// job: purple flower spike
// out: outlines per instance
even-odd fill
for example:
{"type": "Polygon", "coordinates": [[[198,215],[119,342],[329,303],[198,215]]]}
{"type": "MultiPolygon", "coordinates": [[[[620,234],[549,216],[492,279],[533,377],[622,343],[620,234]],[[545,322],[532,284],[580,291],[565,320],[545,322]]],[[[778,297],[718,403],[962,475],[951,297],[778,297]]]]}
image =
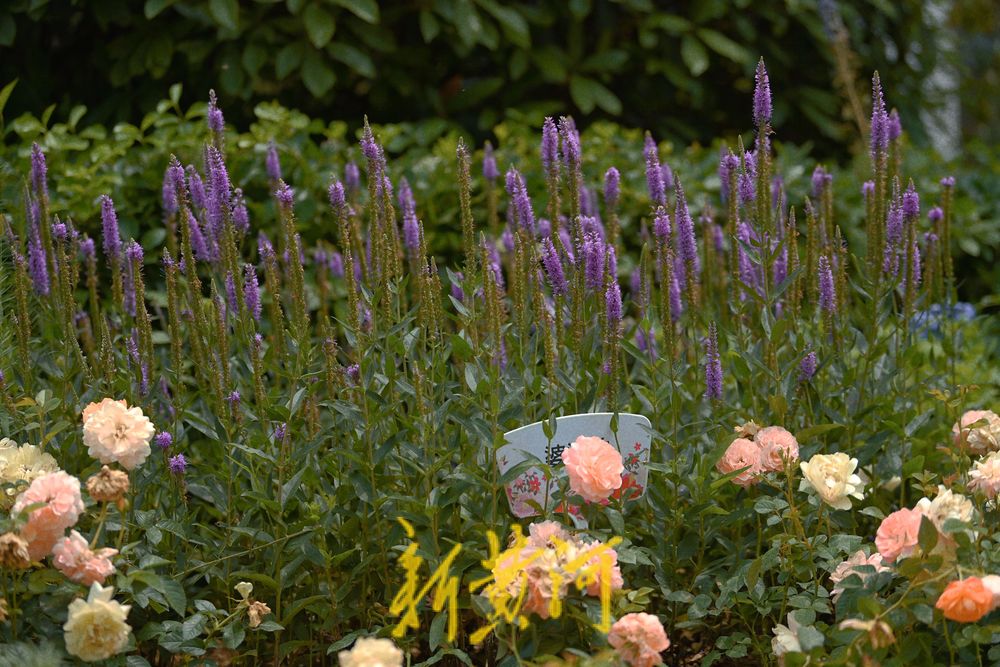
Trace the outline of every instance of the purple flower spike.
{"type": "Polygon", "coordinates": [[[92,238],[86,237],[80,242],[80,246],[79,246],[81,254],[84,258],[89,260],[95,258],[95,244],[92,238]]]}
{"type": "Polygon", "coordinates": [[[335,210],[339,210],[346,202],[345,193],[343,184],[338,181],[334,181],[329,187],[328,192],[329,200],[331,205],[335,210]]]}
{"type": "Polygon", "coordinates": [[[423,234],[420,222],[412,210],[404,214],[402,226],[403,238],[404,247],[411,253],[416,253],[419,249],[423,234]]]}
{"type": "Polygon", "coordinates": [[[799,365],[798,382],[803,383],[810,381],[814,376],[818,368],[818,361],[816,353],[813,351],[809,351],[803,358],[799,365]]]}
{"type": "Polygon", "coordinates": [[[201,227],[196,219],[190,211],[188,211],[188,224],[190,232],[192,249],[196,260],[208,262],[212,260],[212,256],[210,252],[204,236],[202,232],[201,227]]]}
{"type": "Polygon", "coordinates": [[[376,140],[370,127],[366,122],[360,143],[363,153],[367,160],[377,163],[380,162],[381,154],[381,149],[376,140]]]}
{"type": "Polygon", "coordinates": [[[893,109],[890,113],[887,120],[887,135],[889,141],[894,142],[898,140],[902,133],[901,121],[897,110],[893,109]]]}
{"type": "Polygon", "coordinates": [[[562,157],[567,166],[572,170],[579,170],[581,163],[581,147],[579,134],[576,128],[575,123],[571,117],[561,117],[559,124],[559,134],[561,138],[562,146],[562,157]]]}
{"type": "Polygon", "coordinates": [[[178,455],[168,458],[168,468],[171,473],[176,476],[183,476],[186,472],[188,464],[184,454],[176,454],[178,455]]]}
{"type": "Polygon", "coordinates": [[[499,174],[493,148],[490,142],[486,142],[484,147],[483,168],[483,177],[488,181],[493,182],[498,178],[499,174]]]}
{"type": "Polygon", "coordinates": [[[249,230],[249,221],[248,214],[241,187],[234,190],[231,212],[231,218],[236,229],[242,234],[246,234],[249,230]]]}
{"type": "Polygon", "coordinates": [[[585,285],[587,289],[595,290],[601,287],[603,282],[604,266],[605,255],[604,254],[604,243],[597,234],[590,232],[585,235],[582,244],[582,252],[584,259],[585,281],[585,285]]]}
{"type": "Polygon", "coordinates": [[[541,261],[546,273],[553,294],[558,295],[565,295],[568,291],[568,285],[564,274],[561,260],[555,247],[550,238],[546,238],[543,242],[542,247],[542,254],[541,261]]]}
{"type": "Polygon", "coordinates": [[[928,218],[931,223],[936,223],[943,219],[943,211],[940,207],[934,206],[928,213],[928,218]]]}
{"type": "Polygon", "coordinates": [[[266,171],[270,180],[275,181],[281,180],[282,176],[279,154],[275,143],[272,140],[269,144],[265,162],[266,171]]]}
{"type": "Polygon", "coordinates": [[[704,397],[711,400],[721,400],[723,396],[723,378],[720,355],[718,348],[717,330],[714,322],[709,323],[709,333],[705,343],[706,354],[705,371],[706,389],[704,397]]]}
{"type": "Polygon", "coordinates": [[[613,166],[606,171],[604,181],[604,193],[605,203],[608,208],[612,208],[616,207],[620,193],[620,172],[613,166]]]}
{"type": "Polygon", "coordinates": [[[229,311],[235,313],[238,305],[237,300],[236,286],[235,279],[232,272],[227,272],[224,283],[227,303],[229,311]]]}
{"type": "Polygon", "coordinates": [[[683,188],[679,180],[676,187],[675,233],[677,237],[677,245],[679,256],[686,265],[692,266],[695,273],[700,272],[700,262],[696,242],[693,222],[690,215],[683,188]]]}
{"type": "Polygon", "coordinates": [[[355,363],[350,365],[346,369],[346,373],[348,377],[352,383],[357,384],[360,378],[360,368],[359,364],[355,363]]]}
{"type": "Polygon", "coordinates": [[[103,245],[106,257],[116,262],[120,254],[122,246],[116,213],[112,199],[106,195],[102,195],[101,199],[102,217],[103,245]]]}
{"type": "Polygon", "coordinates": [[[868,180],[863,183],[862,190],[863,195],[866,199],[874,196],[875,190],[875,185],[874,181],[868,180]]]}
{"type": "Polygon", "coordinates": [[[348,192],[357,192],[360,188],[360,170],[357,164],[352,161],[346,164],[344,170],[344,184],[348,192]]]}
{"type": "Polygon", "coordinates": [[[31,153],[31,183],[36,196],[42,199],[48,199],[47,180],[47,166],[45,156],[40,147],[37,143],[33,143],[31,153]]]}
{"type": "Polygon", "coordinates": [[[941,179],[940,183],[942,187],[949,188],[953,188],[956,183],[956,179],[952,176],[946,176],[941,179]]]}
{"type": "Polygon", "coordinates": [[[247,264],[243,266],[243,301],[247,304],[247,309],[256,321],[260,323],[260,286],[257,282],[257,270],[253,264],[247,264]]]}
{"type": "Polygon", "coordinates": [[[651,135],[647,133],[645,141],[644,151],[646,162],[646,169],[647,185],[651,201],[654,206],[666,206],[666,193],[659,159],[657,146],[651,135]]]}
{"type": "Polygon", "coordinates": [[[53,238],[59,241],[65,241],[68,235],[68,232],[66,224],[59,222],[52,224],[50,229],[53,238]]]}
{"type": "Polygon", "coordinates": [[[165,171],[161,191],[161,197],[162,207],[164,211],[168,216],[172,216],[177,212],[178,208],[177,190],[174,183],[171,168],[169,166],[165,171]]]}
{"type": "Polygon", "coordinates": [[[833,275],[829,259],[826,255],[821,255],[818,262],[819,300],[820,306],[823,311],[829,313],[834,313],[836,309],[836,296],[833,275]]]}
{"type": "Polygon", "coordinates": [[[535,221],[531,202],[524,182],[520,173],[512,166],[508,171],[506,177],[506,189],[515,212],[515,219],[521,228],[531,234],[535,233],[535,221]]]}
{"type": "Polygon", "coordinates": [[[192,206],[197,212],[206,207],[207,199],[203,182],[200,175],[192,165],[187,166],[188,188],[190,193],[192,206]]]}
{"type": "Polygon", "coordinates": [[[172,433],[165,431],[157,433],[154,437],[154,443],[162,450],[168,449],[173,443],[172,433]]]}
{"type": "Polygon", "coordinates": [[[546,117],[543,123],[541,145],[540,149],[542,165],[546,173],[550,173],[554,168],[558,169],[558,160],[559,134],[553,117],[546,117]]]}
{"type": "Polygon", "coordinates": [[[825,168],[821,165],[817,165],[812,174],[811,180],[813,196],[818,198],[822,195],[827,182],[826,178],[828,174],[825,168]]]}
{"type": "Polygon", "coordinates": [[[216,95],[214,90],[210,90],[209,97],[209,104],[207,118],[209,128],[213,133],[220,134],[224,131],[224,121],[223,114],[217,103],[216,95]]]}
{"type": "Polygon", "coordinates": [[[902,203],[902,212],[905,220],[909,222],[918,219],[920,208],[919,195],[911,184],[903,194],[902,203]]]}
{"type": "Polygon", "coordinates": [[[871,143],[871,154],[873,161],[877,161],[879,155],[886,151],[889,138],[888,121],[881,83],[877,72],[873,75],[872,94],[871,143]]]}
{"type": "Polygon", "coordinates": [[[274,194],[279,204],[286,208],[291,208],[294,198],[294,193],[291,187],[282,181],[279,181],[274,194]]]}
{"type": "Polygon", "coordinates": [[[772,108],[771,93],[769,85],[769,81],[763,58],[761,58],[757,66],[755,74],[755,86],[753,106],[753,112],[755,124],[760,127],[770,122],[772,113],[772,108]]]}
{"type": "Polygon", "coordinates": [[[612,280],[608,286],[605,295],[606,313],[609,326],[613,331],[617,331],[622,319],[622,303],[620,287],[617,280],[612,280]]]}
{"type": "Polygon", "coordinates": [[[669,214],[663,206],[659,206],[656,210],[653,222],[653,230],[655,237],[665,244],[669,242],[672,230],[669,214]]]}
{"type": "Polygon", "coordinates": [[[28,269],[36,293],[42,296],[47,296],[50,290],[49,277],[47,265],[47,257],[42,243],[37,225],[31,225],[28,247],[28,269]]]}

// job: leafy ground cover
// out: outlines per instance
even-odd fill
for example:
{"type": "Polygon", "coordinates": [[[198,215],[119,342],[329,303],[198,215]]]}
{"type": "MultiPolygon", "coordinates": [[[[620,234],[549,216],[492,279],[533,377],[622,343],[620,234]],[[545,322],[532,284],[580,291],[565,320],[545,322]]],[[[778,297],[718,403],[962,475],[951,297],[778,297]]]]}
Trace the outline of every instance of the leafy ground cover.
{"type": "MultiPolygon", "coordinates": [[[[996,495],[1000,487],[1000,418],[987,410],[997,407],[996,322],[956,296],[963,247],[989,252],[989,236],[970,234],[981,208],[948,173],[910,177],[905,138],[876,83],[868,167],[834,172],[810,163],[800,149],[775,143],[768,79],[761,63],[752,106],[753,143],[682,151],[610,125],[597,125],[581,138],[569,117],[544,124],[541,142],[525,128],[498,127],[499,146],[474,151],[442,126],[366,128],[355,147],[344,129],[266,104],[247,134],[227,128],[214,102],[185,114],[169,100],[139,128],[51,127],[37,146],[9,153],[4,178],[5,224],[0,249],[0,469],[6,494],[0,521],[1,658],[23,663],[81,659],[109,664],[370,664],[378,653],[390,664],[842,664],[986,663],[996,661],[996,495]],[[641,413],[651,421],[647,487],[637,501],[621,490],[622,456],[597,442],[576,441],[558,462],[533,461],[502,474],[495,464],[509,429],[570,414],[641,413]],[[561,511],[516,522],[504,488],[534,465],[590,522],[582,531],[561,511]],[[443,565],[457,584],[455,599],[408,588],[407,567],[424,583],[443,565]],[[598,546],[614,550],[613,562],[571,567],[573,557],[598,546]],[[515,600],[524,619],[499,616],[515,600]],[[507,543],[516,524],[531,541],[507,543]]],[[[10,127],[32,140],[48,123],[25,115],[10,127]]]]}

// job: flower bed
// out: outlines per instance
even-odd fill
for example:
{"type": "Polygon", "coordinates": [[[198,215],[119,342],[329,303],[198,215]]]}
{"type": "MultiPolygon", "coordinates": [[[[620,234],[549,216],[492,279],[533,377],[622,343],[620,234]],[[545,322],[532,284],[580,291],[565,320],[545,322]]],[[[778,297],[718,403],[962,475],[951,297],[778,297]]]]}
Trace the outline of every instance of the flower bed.
{"type": "Polygon", "coordinates": [[[0,475],[4,484],[0,518],[0,659],[23,661],[31,654],[131,665],[190,664],[601,664],[918,663],[996,660],[996,496],[1000,488],[1000,424],[995,387],[973,388],[988,350],[984,322],[957,304],[952,244],[958,187],[950,176],[920,195],[907,177],[901,129],[874,79],[869,181],[837,184],[823,166],[813,170],[808,198],[791,201],[772,152],[770,86],[761,62],[753,101],[754,151],[733,145],[719,159],[719,194],[686,187],[686,173],[671,170],[647,134],[641,165],[608,162],[585,172],[580,135],[569,117],[543,125],[540,166],[500,165],[490,145],[476,156],[459,142],[453,169],[460,259],[447,266],[429,253],[419,191],[394,174],[378,138],[366,124],[357,164],[347,157],[320,204],[285,182],[277,149],[247,172],[267,181],[268,202],[249,202],[250,182],[228,168],[242,149],[211,99],[206,144],[197,166],[164,161],[160,220],[119,220],[115,191],[93,192],[90,218],[73,220],[61,211],[43,150],[35,147],[21,209],[7,212],[0,256],[0,430],[0,475]],[[536,422],[545,452],[502,469],[507,432],[536,422]],[[557,443],[560,416],[608,413],[602,430],[557,443]],[[649,447],[616,438],[628,414],[647,417],[649,447]],[[511,514],[510,487],[518,482],[540,497],[511,514]],[[841,189],[862,193],[860,211],[834,205],[841,189]],[[644,172],[645,193],[621,177],[644,172]],[[619,203],[643,201],[640,214],[619,203]],[[139,242],[154,232],[163,246],[139,242]]]}

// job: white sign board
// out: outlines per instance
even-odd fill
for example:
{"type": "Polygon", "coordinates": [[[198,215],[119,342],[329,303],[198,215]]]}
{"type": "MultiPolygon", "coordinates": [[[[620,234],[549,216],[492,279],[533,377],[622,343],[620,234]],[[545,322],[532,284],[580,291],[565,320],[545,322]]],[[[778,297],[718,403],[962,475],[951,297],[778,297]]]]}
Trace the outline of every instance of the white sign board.
{"type": "MultiPolygon", "coordinates": [[[[501,475],[522,462],[535,458],[546,463],[552,470],[563,466],[561,455],[579,436],[592,436],[602,438],[617,448],[622,456],[624,467],[622,487],[612,495],[612,500],[621,497],[633,500],[643,495],[646,488],[651,441],[649,420],[642,415],[619,413],[616,433],[611,430],[612,413],[586,413],[556,418],[556,429],[551,441],[545,435],[541,421],[505,433],[506,443],[497,450],[497,462],[501,475]]],[[[534,505],[561,513],[567,510],[578,527],[587,526],[578,505],[570,505],[567,509],[561,506],[557,481],[546,476],[544,470],[538,466],[530,466],[506,485],[506,492],[514,517],[525,518],[540,514],[534,505]]]]}

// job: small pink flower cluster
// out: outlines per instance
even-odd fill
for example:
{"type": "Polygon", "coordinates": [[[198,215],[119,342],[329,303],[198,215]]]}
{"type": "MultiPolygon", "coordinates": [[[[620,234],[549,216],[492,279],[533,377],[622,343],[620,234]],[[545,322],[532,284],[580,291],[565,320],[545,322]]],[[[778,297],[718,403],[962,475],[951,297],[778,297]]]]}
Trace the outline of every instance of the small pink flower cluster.
{"type": "Polygon", "coordinates": [[[119,551],[106,548],[93,551],[79,532],[73,529],[68,537],[64,531],[75,526],[84,508],[79,480],[63,471],[57,471],[35,479],[27,489],[19,495],[12,509],[12,515],[17,515],[30,506],[41,505],[27,513],[27,519],[20,531],[20,537],[26,541],[30,559],[38,561],[52,554],[54,566],[71,580],[88,586],[96,582],[101,584],[115,571],[110,559],[119,551]]]}
{"type": "Polygon", "coordinates": [[[660,653],[670,647],[670,643],[663,626],[657,617],[646,613],[631,613],[624,616],[613,625],[608,635],[608,642],[631,667],[651,667],[662,663],[660,653]]]}
{"type": "Polygon", "coordinates": [[[35,479],[26,490],[19,495],[12,509],[12,515],[20,514],[25,508],[34,505],[43,505],[29,512],[26,522],[20,531],[20,536],[28,542],[28,553],[33,560],[40,560],[51,553],[54,545],[64,534],[66,529],[74,526],[84,508],[79,480],[63,471],[57,471],[35,479]]]}
{"type": "Polygon", "coordinates": [[[529,538],[515,541],[514,545],[498,555],[493,570],[493,583],[484,593],[492,599],[505,603],[523,597],[521,612],[526,615],[533,613],[544,619],[558,614],[560,603],[567,595],[570,583],[575,582],[578,589],[593,597],[600,597],[603,583],[612,591],[622,589],[623,582],[615,550],[598,541],[590,542],[571,534],[553,520],[529,525],[529,538]]]}
{"type": "Polygon", "coordinates": [[[843,593],[844,589],[840,584],[845,579],[851,575],[858,575],[863,582],[881,572],[890,571],[890,567],[884,566],[882,554],[877,552],[869,556],[864,551],[859,550],[846,560],[839,564],[829,577],[834,585],[831,594],[834,601],[843,593]],[[874,568],[874,573],[860,570],[864,566],[870,566],[874,568]]]}
{"type": "Polygon", "coordinates": [[[786,463],[793,463],[799,459],[798,443],[793,434],[778,425],[755,430],[752,440],[745,437],[739,437],[732,442],[716,465],[717,470],[725,475],[743,470],[731,479],[737,485],[746,487],[759,482],[762,474],[768,472],[779,472],[785,470],[786,463]]]}

